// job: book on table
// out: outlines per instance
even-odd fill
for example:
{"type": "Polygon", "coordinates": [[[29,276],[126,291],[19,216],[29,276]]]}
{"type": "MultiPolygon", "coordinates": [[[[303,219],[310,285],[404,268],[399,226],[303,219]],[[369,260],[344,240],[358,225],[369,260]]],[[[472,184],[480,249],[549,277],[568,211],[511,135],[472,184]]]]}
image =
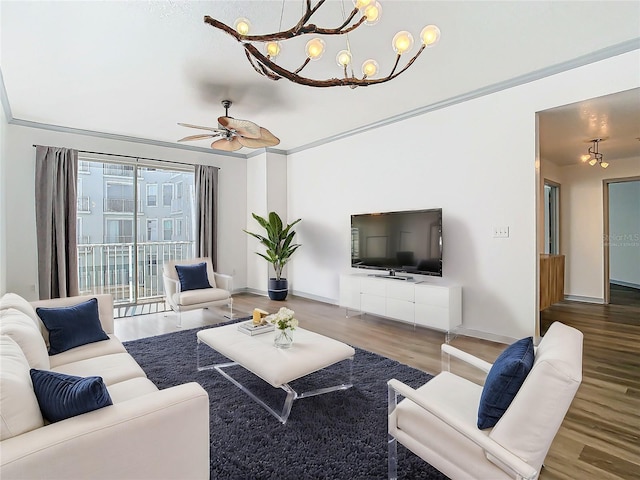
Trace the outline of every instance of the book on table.
{"type": "Polygon", "coordinates": [[[252,320],[244,322],[238,324],[238,329],[239,331],[248,335],[255,335],[264,333],[274,331],[275,325],[269,323],[259,324],[254,324],[252,320]]]}

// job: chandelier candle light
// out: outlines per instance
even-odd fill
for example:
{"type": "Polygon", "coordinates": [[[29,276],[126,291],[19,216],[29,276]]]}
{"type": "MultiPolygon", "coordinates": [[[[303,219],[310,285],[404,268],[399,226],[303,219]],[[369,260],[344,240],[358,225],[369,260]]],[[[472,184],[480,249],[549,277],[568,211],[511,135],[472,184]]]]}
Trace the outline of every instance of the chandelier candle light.
{"type": "Polygon", "coordinates": [[[310,0],[305,0],[305,11],[297,24],[287,30],[261,35],[249,35],[251,24],[245,17],[235,20],[233,28],[209,16],[203,17],[206,23],[232,36],[244,46],[246,57],[257,72],[273,80],[284,78],[298,84],[315,87],[347,86],[354,88],[387,82],[407,70],[425,49],[434,45],[440,40],[440,30],[436,25],[425,26],[420,34],[421,46],[417,53],[398,71],[398,66],[402,55],[410,51],[414,43],[414,37],[407,31],[398,32],[393,38],[392,46],[396,54],[396,60],[390,74],[381,78],[375,78],[379,69],[378,63],[372,59],[365,60],[361,66],[362,77],[358,78],[354,75],[352,64],[353,59],[347,35],[347,48],[338,52],[336,59],[338,66],[342,68],[344,77],[323,80],[313,79],[299,74],[311,62],[320,59],[325,51],[325,43],[321,36],[336,35],[346,35],[362,25],[375,25],[381,18],[382,8],[379,2],[372,0],[353,0],[354,8],[342,24],[336,28],[322,28],[308,22],[326,1],[320,0],[313,7],[310,0]],[[316,35],[308,41],[305,48],[306,58],[296,70],[288,70],[274,61],[281,52],[282,43],[289,39],[309,34],[316,35]],[[255,46],[260,43],[264,44],[264,54],[255,46]],[[347,72],[351,67],[351,75],[347,72]]]}

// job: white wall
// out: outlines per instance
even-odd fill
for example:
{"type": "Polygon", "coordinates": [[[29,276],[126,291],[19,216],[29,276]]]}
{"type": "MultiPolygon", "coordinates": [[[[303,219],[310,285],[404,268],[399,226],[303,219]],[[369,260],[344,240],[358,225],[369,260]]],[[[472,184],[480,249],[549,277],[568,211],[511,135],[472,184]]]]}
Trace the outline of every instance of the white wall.
{"type": "Polygon", "coordinates": [[[211,165],[220,167],[219,178],[219,204],[218,249],[219,271],[223,273],[235,273],[234,282],[235,288],[246,286],[246,236],[242,231],[246,223],[247,199],[246,190],[247,184],[246,163],[244,159],[162,147],[75,134],[63,133],[8,124],[6,128],[5,144],[2,154],[6,182],[2,190],[10,205],[2,215],[6,220],[6,235],[2,237],[6,242],[7,291],[12,291],[32,300],[37,298],[37,256],[35,218],[35,150],[31,145],[36,144],[74,148],[84,150],[211,165]]]}
{"type": "Polygon", "coordinates": [[[7,260],[6,237],[6,214],[7,210],[6,193],[6,164],[7,160],[6,149],[7,138],[6,140],[7,122],[4,110],[0,105],[0,295],[4,294],[7,290],[7,260]]]}
{"type": "MultiPolygon", "coordinates": [[[[283,154],[271,152],[265,152],[248,159],[248,176],[246,230],[264,235],[264,231],[251,215],[255,213],[266,218],[269,212],[276,211],[281,217],[283,222],[287,222],[287,157],[283,154]]],[[[264,253],[264,247],[260,245],[258,241],[252,237],[248,237],[247,263],[248,279],[247,286],[252,292],[266,294],[267,290],[267,280],[274,275],[273,269],[263,258],[258,256],[255,252],[264,253]]],[[[286,278],[286,269],[282,276],[286,278]]]]}
{"type": "MultiPolygon", "coordinates": [[[[609,184],[609,234],[610,256],[610,281],[631,287],[640,288],[640,180],[626,182],[614,183],[609,184]]],[[[637,162],[640,166],[640,158],[637,162]]]]}
{"type": "Polygon", "coordinates": [[[565,256],[565,294],[573,299],[597,302],[604,302],[604,248],[603,244],[604,228],[604,203],[603,180],[630,177],[640,175],[640,158],[608,160],[611,165],[606,169],[587,166],[583,164],[563,167],[562,174],[564,180],[561,190],[561,210],[562,252],[565,256]]]}
{"type": "Polygon", "coordinates": [[[353,213],[437,207],[443,207],[444,265],[443,281],[463,285],[463,325],[467,328],[505,336],[520,337],[534,334],[537,314],[536,279],[536,112],[557,106],[640,86],[640,54],[636,51],[430,113],[291,155],[289,161],[289,218],[303,218],[298,229],[302,246],[290,265],[290,275],[295,281],[297,291],[336,302],[338,295],[338,274],[349,270],[349,215],[353,213]],[[510,226],[510,239],[492,239],[492,226],[510,226]]]}
{"type": "MultiPolygon", "coordinates": [[[[252,213],[265,217],[268,212],[267,199],[267,154],[263,153],[247,159],[247,204],[245,230],[260,234],[261,226],[252,218],[252,213]]],[[[264,249],[257,240],[245,234],[247,249],[246,255],[247,269],[247,286],[251,291],[262,292],[266,291],[266,283],[268,276],[268,263],[254,252],[264,253],[264,249]]]]}

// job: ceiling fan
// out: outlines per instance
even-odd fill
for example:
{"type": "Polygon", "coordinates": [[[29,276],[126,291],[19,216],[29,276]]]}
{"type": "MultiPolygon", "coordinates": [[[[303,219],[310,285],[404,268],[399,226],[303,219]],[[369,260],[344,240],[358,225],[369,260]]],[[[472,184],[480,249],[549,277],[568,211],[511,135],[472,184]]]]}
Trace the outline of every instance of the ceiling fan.
{"type": "Polygon", "coordinates": [[[280,140],[276,137],[268,130],[250,121],[238,119],[228,116],[228,110],[233,102],[229,100],[222,100],[222,105],[225,109],[225,116],[218,117],[218,128],[201,126],[183,123],[178,123],[178,125],[205,130],[212,133],[199,134],[188,136],[177,141],[180,142],[205,139],[210,138],[223,137],[211,143],[211,148],[226,151],[236,151],[243,147],[252,148],[258,148],[274,146],[279,144],[280,140]]]}

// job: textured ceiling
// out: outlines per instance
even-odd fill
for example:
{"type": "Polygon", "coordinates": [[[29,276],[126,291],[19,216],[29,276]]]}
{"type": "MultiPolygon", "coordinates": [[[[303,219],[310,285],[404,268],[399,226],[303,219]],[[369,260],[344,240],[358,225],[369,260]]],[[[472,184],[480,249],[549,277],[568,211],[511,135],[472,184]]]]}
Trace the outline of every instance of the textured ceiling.
{"type": "MultiPolygon", "coordinates": [[[[281,13],[283,29],[296,23],[304,3],[299,1],[123,1],[119,1],[0,1],[0,66],[13,119],[172,143],[197,131],[178,126],[177,122],[215,126],[217,117],[225,113],[219,102],[227,97],[234,102],[229,115],[253,121],[269,129],[282,140],[279,149],[292,150],[352,130],[569,61],[640,37],[640,2],[592,1],[516,1],[383,1],[383,18],[375,27],[363,27],[349,36],[357,66],[369,56],[377,59],[383,72],[391,68],[394,56],[390,43],[395,32],[405,28],[417,36],[423,26],[435,22],[443,33],[437,47],[426,50],[407,72],[387,84],[355,89],[341,87],[325,89],[303,87],[284,80],[273,82],[258,75],[246,61],[242,47],[232,38],[204,23],[205,14],[230,24],[240,15],[251,19],[255,34],[279,29],[281,13]]],[[[308,67],[308,73],[326,78],[341,75],[333,57],[344,45],[344,38],[330,38],[326,56],[308,67]]],[[[328,1],[313,19],[318,25],[335,26],[341,22],[343,1],[328,1]]],[[[292,67],[301,63],[304,39],[284,46],[279,63],[292,67]]],[[[581,139],[590,136],[590,131],[574,132],[581,139]]],[[[207,147],[210,142],[200,141],[191,145],[207,147]]],[[[350,11],[351,0],[344,1],[344,10],[350,11]]]]}
{"type": "Polygon", "coordinates": [[[540,155],[543,160],[550,161],[560,166],[580,163],[580,156],[587,153],[589,146],[593,145],[590,140],[601,138],[598,149],[604,156],[604,160],[609,162],[613,159],[640,157],[640,89],[631,90],[554,108],[540,113],[539,120],[540,155]]]}

